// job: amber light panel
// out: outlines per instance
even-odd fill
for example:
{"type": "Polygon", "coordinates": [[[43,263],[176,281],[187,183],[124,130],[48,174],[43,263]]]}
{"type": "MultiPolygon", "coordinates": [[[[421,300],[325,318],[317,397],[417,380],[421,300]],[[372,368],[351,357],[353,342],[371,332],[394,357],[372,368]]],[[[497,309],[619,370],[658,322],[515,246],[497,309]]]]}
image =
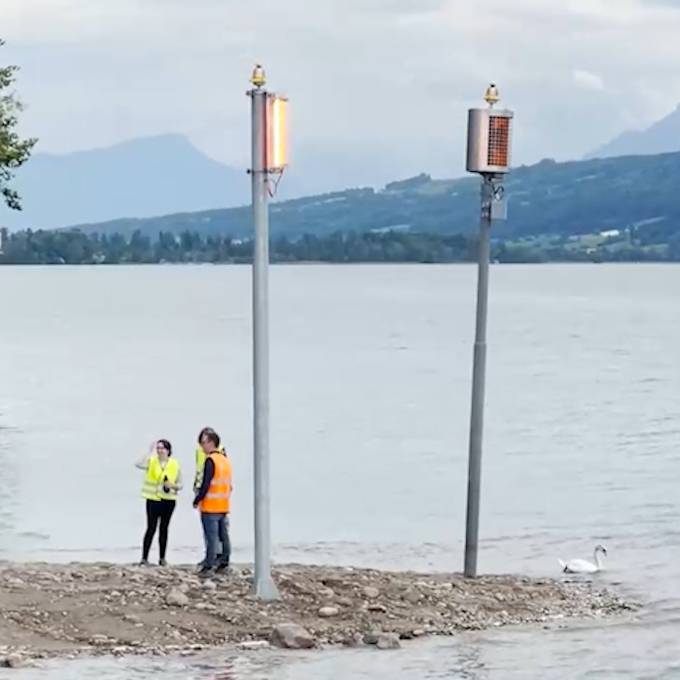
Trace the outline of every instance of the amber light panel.
{"type": "Polygon", "coordinates": [[[509,166],[509,161],[510,118],[505,117],[491,115],[489,119],[488,165],[492,166],[509,166]]]}
{"type": "Polygon", "coordinates": [[[274,96],[269,99],[267,113],[267,168],[270,170],[280,170],[284,168],[288,165],[288,100],[284,98],[274,96]]]}

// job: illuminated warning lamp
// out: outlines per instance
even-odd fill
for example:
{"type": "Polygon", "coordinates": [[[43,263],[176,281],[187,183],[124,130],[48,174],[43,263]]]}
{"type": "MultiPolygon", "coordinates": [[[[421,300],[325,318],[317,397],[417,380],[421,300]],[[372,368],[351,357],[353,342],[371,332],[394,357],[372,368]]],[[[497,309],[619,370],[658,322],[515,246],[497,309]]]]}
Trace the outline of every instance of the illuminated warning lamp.
{"type": "Polygon", "coordinates": [[[496,86],[491,83],[484,97],[489,105],[488,109],[470,109],[468,113],[467,168],[470,173],[493,174],[507,173],[510,169],[511,159],[511,144],[513,111],[492,108],[500,99],[496,86]]]}
{"type": "Polygon", "coordinates": [[[274,94],[267,94],[266,119],[266,169],[271,172],[281,172],[288,164],[288,99],[274,94]]]}

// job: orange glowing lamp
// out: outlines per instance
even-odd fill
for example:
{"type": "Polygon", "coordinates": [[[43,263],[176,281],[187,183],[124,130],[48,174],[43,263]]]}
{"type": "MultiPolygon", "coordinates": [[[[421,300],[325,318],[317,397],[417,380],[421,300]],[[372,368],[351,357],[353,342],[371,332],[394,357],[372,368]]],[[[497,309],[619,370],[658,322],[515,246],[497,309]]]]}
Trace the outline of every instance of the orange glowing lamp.
{"type": "Polygon", "coordinates": [[[274,94],[267,95],[266,120],[266,169],[271,172],[281,172],[288,166],[288,99],[274,94]]]}

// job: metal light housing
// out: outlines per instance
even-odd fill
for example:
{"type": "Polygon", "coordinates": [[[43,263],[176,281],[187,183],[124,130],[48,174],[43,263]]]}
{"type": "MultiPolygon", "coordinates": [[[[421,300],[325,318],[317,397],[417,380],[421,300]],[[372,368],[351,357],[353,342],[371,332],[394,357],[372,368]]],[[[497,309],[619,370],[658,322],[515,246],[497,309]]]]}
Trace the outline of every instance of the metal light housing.
{"type": "Polygon", "coordinates": [[[467,161],[466,166],[468,172],[496,174],[509,173],[511,162],[511,149],[513,112],[508,110],[496,110],[492,108],[485,109],[469,109],[468,116],[467,161]]]}

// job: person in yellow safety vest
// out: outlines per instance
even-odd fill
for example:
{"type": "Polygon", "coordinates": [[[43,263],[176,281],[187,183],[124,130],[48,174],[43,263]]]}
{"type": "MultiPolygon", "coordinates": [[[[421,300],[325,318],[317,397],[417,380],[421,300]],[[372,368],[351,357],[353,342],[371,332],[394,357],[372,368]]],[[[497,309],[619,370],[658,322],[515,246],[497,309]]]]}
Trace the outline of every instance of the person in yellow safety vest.
{"type": "Polygon", "coordinates": [[[149,454],[136,463],[136,467],[145,470],[145,477],[142,489],[142,496],[146,501],[147,528],[143,540],[143,547],[141,565],[148,565],[149,552],[157,527],[160,522],[159,541],[159,566],[166,566],[166,555],[169,525],[176,505],[177,492],[182,488],[181,468],[178,461],[172,457],[172,447],[169,441],[164,438],[153,443],[149,454]]]}
{"type": "Polygon", "coordinates": [[[222,544],[222,550],[216,570],[217,574],[228,569],[230,560],[230,547],[228,517],[230,510],[230,502],[232,487],[232,465],[227,455],[220,452],[220,437],[215,431],[209,431],[202,436],[201,445],[206,454],[201,486],[196,493],[193,505],[200,510],[206,549],[206,554],[199,573],[206,574],[212,570],[216,563],[218,542],[222,544]]]}
{"type": "MultiPolygon", "coordinates": [[[[198,445],[195,452],[195,464],[194,489],[195,494],[201,486],[203,475],[203,471],[206,458],[206,454],[201,444],[204,435],[209,432],[216,432],[212,427],[204,427],[200,432],[198,436],[198,445]]],[[[223,447],[219,446],[219,453],[225,453],[223,447]]]]}

